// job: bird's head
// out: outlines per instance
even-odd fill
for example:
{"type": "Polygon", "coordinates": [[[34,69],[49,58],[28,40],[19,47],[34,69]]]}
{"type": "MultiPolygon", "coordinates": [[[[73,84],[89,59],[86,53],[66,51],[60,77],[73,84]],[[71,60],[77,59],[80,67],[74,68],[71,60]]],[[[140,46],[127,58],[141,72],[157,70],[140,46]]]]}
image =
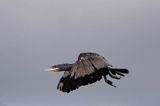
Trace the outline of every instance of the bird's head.
{"type": "Polygon", "coordinates": [[[52,66],[49,68],[44,71],[54,72],[57,72],[61,69],[56,65],[55,65],[53,66],[52,66]]]}
{"type": "Polygon", "coordinates": [[[59,65],[54,65],[44,71],[54,72],[65,71],[66,71],[71,69],[72,65],[73,64],[57,64],[59,65]]]}

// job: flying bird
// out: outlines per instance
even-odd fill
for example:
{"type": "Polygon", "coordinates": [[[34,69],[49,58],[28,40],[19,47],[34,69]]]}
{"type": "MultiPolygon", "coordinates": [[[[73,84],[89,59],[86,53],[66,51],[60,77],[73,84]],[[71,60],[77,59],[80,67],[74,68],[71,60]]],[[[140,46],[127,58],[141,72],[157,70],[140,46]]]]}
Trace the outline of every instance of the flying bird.
{"type": "Polygon", "coordinates": [[[45,71],[58,72],[64,71],[64,75],[61,78],[57,86],[57,89],[63,92],[65,92],[69,93],[69,92],[77,89],[81,86],[83,86],[94,83],[97,81],[101,80],[103,78],[106,83],[114,87],[116,87],[113,83],[113,82],[107,79],[107,75],[114,79],[115,79],[119,80],[120,78],[126,76],[123,74],[127,74],[129,73],[128,69],[122,68],[113,68],[113,66],[102,56],[96,53],[88,52],[86,53],[80,53],[78,57],[78,59],[75,63],[71,64],[67,63],[55,65],[52,66],[48,69],[45,71]]]}

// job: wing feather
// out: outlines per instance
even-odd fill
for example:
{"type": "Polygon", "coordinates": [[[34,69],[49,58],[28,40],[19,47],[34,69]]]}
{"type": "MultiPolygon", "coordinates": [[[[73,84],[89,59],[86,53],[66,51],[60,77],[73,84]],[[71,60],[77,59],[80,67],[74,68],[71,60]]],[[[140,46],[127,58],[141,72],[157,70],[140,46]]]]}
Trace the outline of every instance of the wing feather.
{"type": "Polygon", "coordinates": [[[69,93],[69,92],[79,88],[81,86],[83,86],[94,83],[97,81],[101,80],[102,78],[102,76],[98,76],[95,74],[87,75],[83,77],[80,77],[76,79],[73,77],[71,79],[70,74],[69,72],[64,72],[64,74],[60,80],[57,86],[57,89],[63,92],[65,92],[69,93]]]}
{"type": "Polygon", "coordinates": [[[97,70],[98,70],[105,67],[112,66],[104,57],[98,54],[94,54],[92,55],[91,55],[88,57],[90,61],[94,66],[97,70]]]}
{"type": "Polygon", "coordinates": [[[104,57],[96,53],[81,53],[78,58],[78,59],[74,64],[70,72],[71,72],[71,76],[69,77],[74,77],[75,79],[79,77],[84,77],[85,75],[89,75],[93,73],[97,70],[101,70],[99,69],[107,67],[110,66],[112,66],[104,57]]]}

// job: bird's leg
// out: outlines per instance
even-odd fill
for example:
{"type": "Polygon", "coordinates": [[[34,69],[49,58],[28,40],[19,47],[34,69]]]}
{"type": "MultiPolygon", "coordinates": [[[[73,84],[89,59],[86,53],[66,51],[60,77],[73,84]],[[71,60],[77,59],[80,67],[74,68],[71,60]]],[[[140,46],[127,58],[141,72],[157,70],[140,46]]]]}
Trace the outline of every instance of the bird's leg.
{"type": "Polygon", "coordinates": [[[112,81],[106,79],[108,78],[105,76],[104,75],[104,79],[106,83],[114,87],[115,87],[117,86],[113,85],[112,81]]]}
{"type": "Polygon", "coordinates": [[[110,77],[115,79],[119,79],[122,78],[115,75],[111,72],[109,70],[109,73],[110,77]]]}

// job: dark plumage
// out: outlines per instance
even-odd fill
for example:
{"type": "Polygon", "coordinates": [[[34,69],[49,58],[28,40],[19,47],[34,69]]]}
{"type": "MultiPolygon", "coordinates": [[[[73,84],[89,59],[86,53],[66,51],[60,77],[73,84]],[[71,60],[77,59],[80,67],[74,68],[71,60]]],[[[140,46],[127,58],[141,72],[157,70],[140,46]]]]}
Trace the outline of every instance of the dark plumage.
{"type": "Polygon", "coordinates": [[[63,64],[55,65],[49,68],[49,71],[53,71],[56,72],[61,71],[65,71],[64,74],[60,80],[57,86],[57,90],[58,89],[61,91],[66,92],[70,93],[69,92],[74,90],[80,87],[80,86],[84,86],[90,84],[91,84],[102,79],[102,77],[103,77],[106,83],[114,87],[116,87],[111,81],[106,78],[107,74],[108,75],[112,78],[116,79],[120,79],[122,77],[118,77],[117,75],[122,76],[124,76],[124,74],[128,74],[130,72],[126,69],[113,68],[111,64],[102,56],[96,53],[93,53],[89,52],[87,53],[80,53],[80,54],[77,61],[73,64],[63,64]]]}

